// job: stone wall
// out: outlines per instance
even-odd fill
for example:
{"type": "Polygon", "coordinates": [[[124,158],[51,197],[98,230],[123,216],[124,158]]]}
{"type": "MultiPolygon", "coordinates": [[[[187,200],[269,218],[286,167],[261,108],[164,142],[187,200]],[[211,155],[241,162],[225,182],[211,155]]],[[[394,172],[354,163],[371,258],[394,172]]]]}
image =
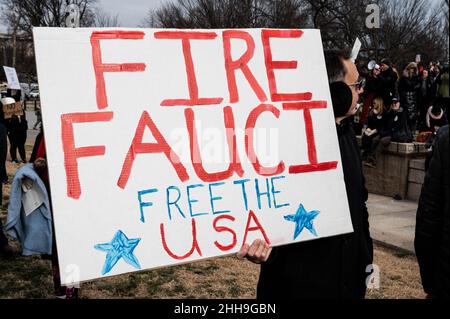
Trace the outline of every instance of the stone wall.
{"type": "Polygon", "coordinates": [[[413,159],[415,160],[410,160],[409,164],[408,183],[407,199],[415,201],[418,201],[425,176],[425,159],[413,159]]]}
{"type": "Polygon", "coordinates": [[[425,174],[425,159],[427,152],[424,143],[398,143],[392,142],[377,156],[377,164],[375,168],[363,166],[364,173],[366,180],[366,186],[369,192],[376,194],[392,197],[398,194],[403,199],[407,199],[417,201],[419,197],[421,188],[425,174]]]}

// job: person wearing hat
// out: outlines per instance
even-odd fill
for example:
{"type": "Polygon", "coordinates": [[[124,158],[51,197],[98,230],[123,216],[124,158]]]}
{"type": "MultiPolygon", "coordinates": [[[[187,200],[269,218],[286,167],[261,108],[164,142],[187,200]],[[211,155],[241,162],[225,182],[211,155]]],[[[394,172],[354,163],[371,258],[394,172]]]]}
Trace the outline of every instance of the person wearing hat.
{"type": "Polygon", "coordinates": [[[427,129],[433,133],[437,132],[440,128],[448,124],[447,118],[443,110],[440,105],[436,104],[429,107],[427,111],[425,120],[427,129]]]}
{"type": "Polygon", "coordinates": [[[368,195],[363,176],[360,152],[352,126],[352,116],[356,113],[359,96],[363,91],[356,66],[351,60],[350,53],[330,51],[325,53],[325,58],[327,67],[337,132],[341,155],[341,159],[347,196],[354,232],[348,234],[271,248],[264,241],[255,240],[250,246],[246,243],[236,255],[240,258],[245,257],[255,263],[261,264],[261,268],[257,291],[257,299],[337,298],[364,298],[366,291],[366,279],[370,274],[365,271],[370,268],[373,261],[373,246],[369,231],[368,213],[366,203],[368,195]]]}
{"type": "MultiPolygon", "coordinates": [[[[382,88],[383,90],[383,84],[380,77],[381,71],[381,67],[379,64],[375,64],[369,75],[367,76],[366,80],[366,84],[364,90],[364,101],[363,105],[362,110],[359,116],[359,123],[362,127],[366,122],[367,118],[369,115],[374,99],[381,97],[383,93],[382,88]]],[[[384,99],[383,102],[384,105],[384,99]]]]}
{"type": "MultiPolygon", "coordinates": [[[[10,153],[11,161],[18,164],[21,162],[17,158],[17,150],[20,156],[23,163],[26,163],[26,156],[25,145],[27,136],[28,124],[26,117],[26,113],[24,109],[20,115],[14,114],[9,118],[4,120],[6,126],[8,130],[8,135],[10,143],[10,153]]],[[[8,89],[8,98],[4,98],[12,101],[7,103],[14,103],[20,101],[21,94],[20,91],[8,89]]]]}
{"type": "Polygon", "coordinates": [[[391,142],[405,143],[409,143],[413,141],[413,135],[409,128],[408,123],[408,115],[407,111],[401,105],[399,97],[395,96],[392,100],[390,108],[385,117],[385,121],[381,135],[381,145],[386,146],[391,142]]]}
{"type": "Polygon", "coordinates": [[[392,64],[390,60],[385,58],[380,61],[381,72],[380,77],[382,83],[381,87],[381,96],[385,105],[390,105],[392,99],[396,94],[397,89],[396,88],[398,79],[398,75],[393,69],[392,64]]]}

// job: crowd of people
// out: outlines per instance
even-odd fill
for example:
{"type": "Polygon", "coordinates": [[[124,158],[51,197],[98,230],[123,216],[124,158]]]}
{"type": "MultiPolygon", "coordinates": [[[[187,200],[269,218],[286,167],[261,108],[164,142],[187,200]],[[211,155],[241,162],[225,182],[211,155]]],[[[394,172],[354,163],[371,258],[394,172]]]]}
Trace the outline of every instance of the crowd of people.
{"type": "Polygon", "coordinates": [[[359,117],[358,123],[361,128],[362,142],[362,155],[365,166],[375,167],[377,156],[380,150],[391,142],[398,142],[403,143],[416,141],[431,144],[439,128],[447,124],[449,96],[449,63],[441,64],[432,62],[426,67],[414,62],[408,63],[401,74],[389,59],[382,59],[379,64],[372,60],[368,66],[360,70],[361,76],[365,77],[366,83],[362,97],[364,102],[359,117]]]}

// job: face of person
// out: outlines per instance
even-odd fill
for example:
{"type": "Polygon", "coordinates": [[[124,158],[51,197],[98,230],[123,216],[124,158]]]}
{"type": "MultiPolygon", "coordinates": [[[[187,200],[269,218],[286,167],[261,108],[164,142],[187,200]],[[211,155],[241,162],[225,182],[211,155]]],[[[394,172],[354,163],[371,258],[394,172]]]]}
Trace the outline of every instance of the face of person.
{"type": "Polygon", "coordinates": [[[398,101],[394,102],[393,102],[391,106],[392,109],[394,110],[398,110],[400,107],[400,102],[398,101]]]}
{"type": "Polygon", "coordinates": [[[345,59],[344,64],[347,70],[347,73],[345,78],[345,82],[350,88],[352,92],[352,104],[347,114],[345,115],[350,116],[351,116],[355,114],[357,110],[357,108],[356,107],[359,99],[359,95],[363,93],[363,89],[358,87],[359,73],[357,69],[355,64],[350,60],[346,60],[345,59]]]}
{"type": "Polygon", "coordinates": [[[381,73],[381,69],[379,68],[374,68],[373,74],[375,75],[373,76],[377,76],[381,73]]]}
{"type": "Polygon", "coordinates": [[[386,64],[382,63],[381,66],[381,70],[384,71],[385,71],[390,67],[386,64]]]}
{"type": "Polygon", "coordinates": [[[423,77],[425,78],[429,77],[427,76],[429,75],[427,70],[424,70],[423,73],[423,77]]]}

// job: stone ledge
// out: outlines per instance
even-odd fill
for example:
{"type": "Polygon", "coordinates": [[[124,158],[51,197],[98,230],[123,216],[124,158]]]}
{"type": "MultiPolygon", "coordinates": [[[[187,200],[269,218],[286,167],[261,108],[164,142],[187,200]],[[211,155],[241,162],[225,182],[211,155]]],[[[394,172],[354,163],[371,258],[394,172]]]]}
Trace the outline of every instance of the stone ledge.
{"type": "MultiPolygon", "coordinates": [[[[363,169],[366,181],[366,186],[369,192],[377,194],[391,197],[398,194],[404,199],[409,199],[414,201],[418,200],[425,175],[425,158],[428,152],[424,143],[400,143],[392,142],[378,154],[376,167],[371,167],[363,166],[363,169]]],[[[361,136],[356,137],[360,146],[361,141],[361,136]]]]}
{"type": "MultiPolygon", "coordinates": [[[[406,143],[390,142],[390,144],[385,148],[385,152],[401,154],[426,154],[428,151],[425,143],[418,142],[406,143]]],[[[362,137],[361,136],[357,136],[358,145],[362,146],[361,145],[361,141],[362,137]]]]}

